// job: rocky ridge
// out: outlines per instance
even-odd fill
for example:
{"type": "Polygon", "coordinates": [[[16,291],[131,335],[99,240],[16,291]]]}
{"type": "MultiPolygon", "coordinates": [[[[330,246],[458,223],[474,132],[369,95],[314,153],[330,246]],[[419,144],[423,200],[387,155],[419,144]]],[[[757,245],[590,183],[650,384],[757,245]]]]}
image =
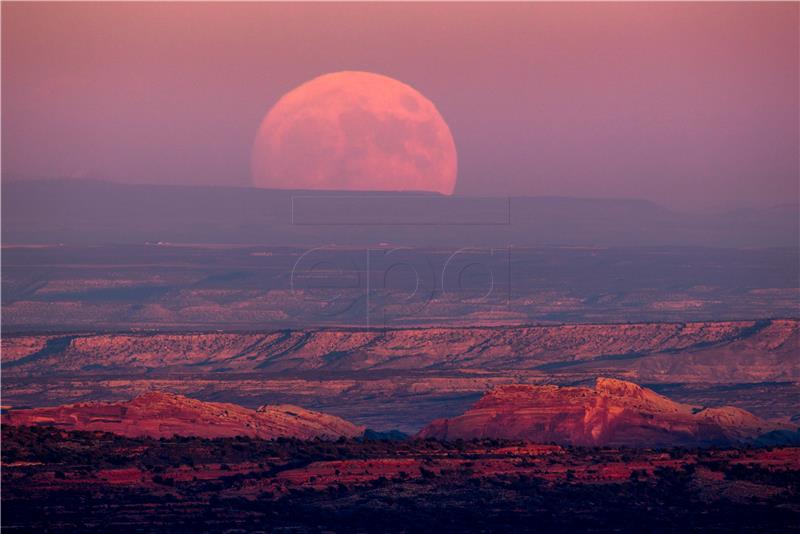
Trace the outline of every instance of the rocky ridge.
{"type": "Polygon", "coordinates": [[[492,438],[523,439],[539,442],[589,446],[687,446],[730,445],[748,443],[769,432],[791,429],[789,425],[768,422],[736,407],[701,408],[675,402],[652,391],[630,382],[607,378],[598,378],[594,388],[524,385],[516,384],[497,387],[483,397],[462,416],[434,421],[417,435],[422,438],[453,439],[492,438]]]}
{"type": "Polygon", "coordinates": [[[334,416],[291,405],[266,405],[254,410],[228,403],[206,402],[170,393],[151,391],[125,402],[89,402],[41,408],[10,410],[2,416],[3,423],[18,426],[52,426],[70,430],[106,431],[129,437],[150,437],[195,436],[207,438],[246,436],[268,439],[283,437],[292,437],[300,439],[354,437],[362,435],[365,429],[334,416]]]}
{"type": "Polygon", "coordinates": [[[38,338],[34,336],[6,336],[2,339],[4,372],[9,376],[97,370],[130,372],[163,369],[197,372],[246,371],[264,372],[428,370],[474,370],[501,371],[515,369],[555,373],[585,370],[601,376],[610,367],[632,378],[651,382],[672,381],[750,382],[800,380],[800,320],[786,320],[688,323],[589,324],[550,326],[480,328],[429,328],[386,330],[321,329],[276,331],[263,333],[209,333],[165,334],[160,333],[84,334],[38,338]]]}

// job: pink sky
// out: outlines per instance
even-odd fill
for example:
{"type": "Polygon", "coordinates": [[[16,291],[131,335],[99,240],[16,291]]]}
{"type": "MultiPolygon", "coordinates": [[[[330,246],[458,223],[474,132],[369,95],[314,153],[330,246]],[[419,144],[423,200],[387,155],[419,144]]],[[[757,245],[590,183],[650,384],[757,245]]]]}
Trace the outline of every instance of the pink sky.
{"type": "Polygon", "coordinates": [[[457,194],[642,197],[682,210],[798,202],[798,41],[800,3],[439,4],[96,3],[92,4],[2,3],[2,168],[4,176],[89,176],[128,182],[249,185],[250,148],[259,123],[272,104],[286,91],[320,74],[341,70],[364,70],[388,75],[415,87],[435,103],[452,130],[459,156],[457,194]]]}

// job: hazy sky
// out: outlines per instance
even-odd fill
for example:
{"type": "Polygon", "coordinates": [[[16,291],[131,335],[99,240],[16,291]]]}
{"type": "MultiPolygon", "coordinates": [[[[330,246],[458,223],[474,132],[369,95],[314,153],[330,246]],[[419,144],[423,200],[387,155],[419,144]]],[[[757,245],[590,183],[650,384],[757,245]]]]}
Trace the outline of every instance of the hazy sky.
{"type": "Polygon", "coordinates": [[[365,70],[392,76],[416,88],[435,103],[452,130],[459,156],[458,194],[604,196],[645,198],[676,208],[699,209],[798,202],[798,71],[800,3],[453,4],[366,4],[164,3],[22,4],[2,3],[2,170],[4,176],[88,176],[128,182],[249,185],[250,149],[261,118],[284,92],[322,73],[343,70],[365,70]]]}

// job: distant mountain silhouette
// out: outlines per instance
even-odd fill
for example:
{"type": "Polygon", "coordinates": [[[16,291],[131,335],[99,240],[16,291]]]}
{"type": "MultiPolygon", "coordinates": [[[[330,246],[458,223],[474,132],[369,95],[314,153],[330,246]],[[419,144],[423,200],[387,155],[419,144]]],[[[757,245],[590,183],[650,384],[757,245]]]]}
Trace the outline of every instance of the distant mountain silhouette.
{"type": "Polygon", "coordinates": [[[790,247],[798,244],[798,205],[786,204],[769,209],[702,214],[679,213],[645,200],[544,197],[445,197],[430,193],[370,193],[270,190],[252,188],[122,184],[92,180],[6,180],[2,186],[2,237],[5,244],[124,244],[150,242],[292,245],[346,244],[367,245],[383,242],[415,246],[507,246],[559,245],[576,246],[661,246],[790,247]]]}

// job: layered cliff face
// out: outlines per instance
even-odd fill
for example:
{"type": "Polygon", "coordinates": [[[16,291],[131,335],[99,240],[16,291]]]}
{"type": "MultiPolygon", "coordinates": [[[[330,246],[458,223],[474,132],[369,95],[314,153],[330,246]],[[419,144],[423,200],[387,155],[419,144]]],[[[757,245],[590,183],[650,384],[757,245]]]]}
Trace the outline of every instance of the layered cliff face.
{"type": "Polygon", "coordinates": [[[3,339],[3,368],[9,375],[97,370],[134,372],[156,369],[169,369],[195,372],[244,371],[290,372],[295,371],[396,371],[424,369],[505,371],[515,369],[552,373],[586,371],[596,374],[609,374],[606,369],[618,370],[639,380],[662,381],[756,382],[800,379],[800,323],[796,319],[706,323],[658,323],[480,328],[432,328],[389,330],[303,330],[245,334],[227,333],[178,334],[114,334],[49,337],[12,337],[3,339]]]}
{"type": "Polygon", "coordinates": [[[3,423],[20,426],[46,425],[72,430],[106,431],[130,437],[147,437],[196,436],[205,438],[247,436],[268,439],[280,437],[293,437],[301,439],[351,437],[360,436],[365,429],[332,415],[311,411],[293,405],[266,405],[254,411],[234,404],[201,401],[174,394],[158,392],[148,392],[126,402],[92,402],[34,409],[12,410],[3,415],[3,423]]]}
{"type": "Polygon", "coordinates": [[[788,429],[788,426],[764,421],[741,409],[729,407],[702,409],[674,402],[650,390],[629,382],[599,377],[594,388],[520,385],[501,386],[488,393],[463,415],[449,419],[436,420],[421,431],[419,437],[445,439],[498,438],[521,439],[562,444],[592,446],[699,446],[717,444],[721,445],[745,443],[773,430],[788,429]]]}

